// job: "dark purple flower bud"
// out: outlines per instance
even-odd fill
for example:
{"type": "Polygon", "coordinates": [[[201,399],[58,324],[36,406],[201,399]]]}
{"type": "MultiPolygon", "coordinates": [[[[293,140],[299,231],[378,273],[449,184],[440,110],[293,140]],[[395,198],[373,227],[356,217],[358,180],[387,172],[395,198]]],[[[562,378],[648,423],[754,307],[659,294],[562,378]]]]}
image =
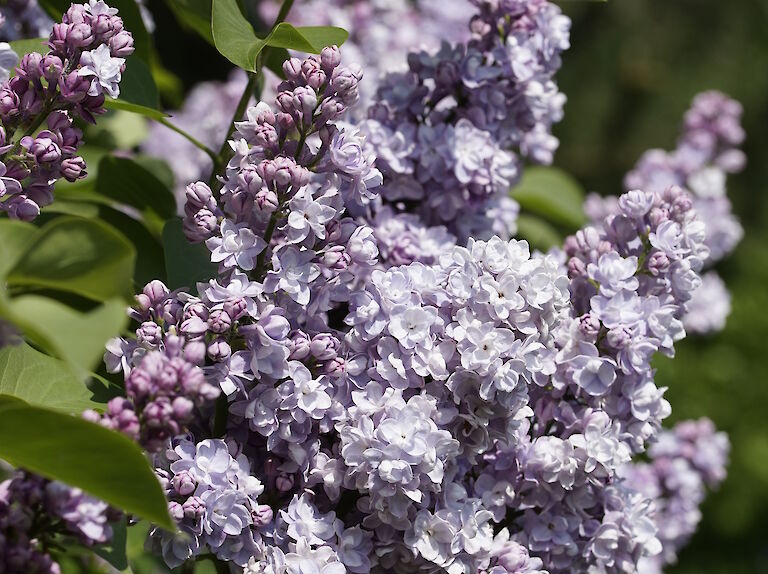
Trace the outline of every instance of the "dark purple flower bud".
{"type": "Polygon", "coordinates": [[[192,496],[183,503],[184,517],[190,520],[196,520],[204,514],[205,510],[205,504],[202,499],[196,496],[192,496]]]}
{"type": "Polygon", "coordinates": [[[341,61],[341,54],[339,49],[336,45],[323,48],[320,55],[320,59],[323,70],[327,73],[331,73],[333,69],[340,65],[341,61]]]}
{"type": "Polygon", "coordinates": [[[76,156],[78,157],[69,158],[62,161],[61,168],[61,172],[67,181],[74,182],[87,176],[86,165],[85,161],[82,157],[76,156]]]}
{"type": "Polygon", "coordinates": [[[59,77],[59,88],[63,99],[71,103],[78,103],[84,101],[91,84],[91,79],[79,75],[75,70],[67,75],[59,77]]]}
{"type": "Polygon", "coordinates": [[[183,470],[174,475],[172,482],[173,487],[178,494],[182,496],[187,496],[193,493],[197,485],[197,483],[193,475],[185,470],[183,470]]]}
{"type": "Polygon", "coordinates": [[[340,347],[340,343],[338,339],[329,333],[319,333],[313,337],[310,346],[310,352],[317,360],[329,360],[337,356],[337,351],[340,347]]]}
{"type": "Polygon", "coordinates": [[[257,505],[255,509],[252,512],[252,517],[254,524],[257,528],[262,527],[269,525],[272,521],[274,516],[273,511],[271,507],[267,505],[257,505]]]}
{"type": "Polygon", "coordinates": [[[290,342],[290,351],[289,360],[302,360],[306,358],[310,355],[310,345],[311,341],[308,335],[304,332],[300,330],[296,330],[291,336],[289,340],[290,342]]]}
{"type": "Polygon", "coordinates": [[[86,48],[92,44],[94,40],[94,35],[92,27],[86,23],[72,24],[67,33],[66,42],[69,47],[80,48],[86,48]]]}
{"type": "Polygon", "coordinates": [[[162,327],[153,321],[145,321],[136,331],[137,338],[140,343],[152,346],[157,346],[162,342],[163,334],[162,327]]]}
{"type": "Polygon", "coordinates": [[[51,84],[56,83],[64,70],[64,66],[61,58],[53,54],[46,54],[43,58],[40,64],[41,75],[51,84]]]}
{"type": "Polygon", "coordinates": [[[247,308],[247,304],[244,298],[236,298],[224,302],[223,307],[224,311],[235,321],[242,317],[246,312],[247,308]]]}
{"type": "Polygon", "coordinates": [[[7,212],[10,218],[17,219],[24,221],[33,221],[40,213],[40,205],[27,197],[18,195],[12,197],[3,204],[3,207],[7,212]]]}
{"type": "Polygon", "coordinates": [[[195,365],[201,365],[205,362],[206,346],[205,341],[191,341],[186,343],[183,350],[183,358],[187,361],[195,365]]]}
{"type": "Polygon", "coordinates": [[[54,50],[61,52],[65,52],[67,48],[67,38],[72,25],[65,22],[54,24],[50,35],[48,45],[54,50]]]}
{"type": "Polygon", "coordinates": [[[86,10],[84,4],[77,4],[73,3],[63,16],[62,19],[63,22],[71,24],[84,23],[90,21],[90,16],[86,10]]]}
{"type": "Polygon", "coordinates": [[[50,163],[58,161],[61,157],[61,150],[56,140],[57,138],[51,132],[46,130],[40,133],[33,141],[29,149],[30,153],[35,157],[36,162],[40,164],[45,163],[50,163]]]}
{"type": "Polygon", "coordinates": [[[284,73],[286,77],[289,81],[295,81],[300,77],[302,69],[302,63],[300,59],[293,57],[283,63],[282,68],[284,73]]]}
{"type": "Polygon", "coordinates": [[[224,339],[216,339],[208,347],[208,355],[213,362],[225,362],[231,357],[231,347],[224,339]]]}
{"type": "Polygon", "coordinates": [[[231,317],[222,309],[215,309],[210,314],[208,321],[209,330],[214,333],[221,334],[226,333],[231,328],[232,322],[231,317]]]}
{"type": "Polygon", "coordinates": [[[178,324],[182,317],[183,313],[183,307],[181,303],[173,299],[169,299],[161,304],[159,309],[161,318],[167,323],[171,325],[175,325],[178,324]]]}

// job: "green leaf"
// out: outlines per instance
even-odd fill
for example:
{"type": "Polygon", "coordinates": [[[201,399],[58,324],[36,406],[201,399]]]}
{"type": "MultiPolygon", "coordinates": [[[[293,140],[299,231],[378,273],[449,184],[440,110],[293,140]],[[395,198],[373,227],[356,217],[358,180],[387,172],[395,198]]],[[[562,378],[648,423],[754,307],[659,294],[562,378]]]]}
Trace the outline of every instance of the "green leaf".
{"type": "Polygon", "coordinates": [[[512,190],[511,197],[518,201],[524,211],[536,214],[554,223],[576,229],[582,226],[586,221],[583,211],[584,190],[574,178],[562,170],[552,167],[529,167],[525,171],[522,179],[518,186],[512,190]]]}
{"type": "Polygon", "coordinates": [[[169,115],[160,110],[145,106],[128,102],[118,98],[117,100],[107,97],[104,103],[105,108],[109,109],[120,110],[129,112],[147,117],[151,119],[160,119],[168,116],[169,115]]]}
{"type": "Polygon", "coordinates": [[[237,0],[212,0],[211,29],[215,46],[221,54],[234,64],[247,71],[255,72],[257,68],[257,59],[260,52],[267,46],[267,42],[257,37],[252,26],[244,16],[241,11],[237,0]]]}
{"type": "Polygon", "coordinates": [[[212,7],[212,0],[167,0],[167,4],[180,24],[187,28],[191,28],[212,45],[216,45],[214,43],[211,27],[212,7]]]}
{"type": "Polygon", "coordinates": [[[113,535],[109,543],[93,547],[93,552],[106,561],[117,570],[122,571],[129,567],[126,549],[127,547],[127,528],[126,519],[122,518],[119,522],[112,524],[113,535]]]}
{"type": "Polygon", "coordinates": [[[77,375],[72,367],[62,361],[41,353],[25,343],[13,346],[8,346],[0,350],[0,395],[12,396],[31,404],[59,411],[78,414],[87,409],[100,408],[101,405],[93,401],[93,394],[77,375]]]}
{"type": "Polygon", "coordinates": [[[295,27],[286,22],[279,23],[266,40],[269,46],[319,54],[323,47],[334,45],[342,45],[348,37],[348,32],[342,28],[329,26],[295,27]]]}
{"type": "MultiPolygon", "coordinates": [[[[118,101],[124,102],[153,109],[159,111],[160,105],[159,94],[152,74],[148,66],[134,54],[126,59],[125,69],[120,84],[120,95],[118,101]]],[[[108,101],[115,101],[107,97],[108,101]]]]}
{"type": "Polygon", "coordinates": [[[120,297],[130,299],[133,295],[132,279],[136,256],[134,248],[126,238],[112,227],[99,221],[65,216],[55,219],[43,227],[7,275],[8,286],[40,287],[69,292],[99,301],[120,297]]]}
{"type": "Polygon", "coordinates": [[[546,221],[538,217],[525,214],[520,214],[517,221],[518,231],[517,236],[528,241],[533,248],[545,251],[554,246],[562,244],[563,239],[556,229],[546,221]]]}
{"type": "Polygon", "coordinates": [[[172,531],[176,527],[168,514],[166,500],[158,480],[139,447],[125,436],[79,418],[32,406],[12,398],[0,397],[0,456],[12,464],[76,487],[121,509],[152,521],[172,531]]]}
{"type": "Polygon", "coordinates": [[[38,229],[32,224],[14,220],[4,219],[0,219],[0,279],[14,266],[36,234],[38,233],[38,229]]]}
{"type": "Polygon", "coordinates": [[[176,203],[172,191],[150,171],[132,159],[110,156],[105,156],[99,163],[96,192],[119,202],[136,208],[143,213],[150,211],[164,220],[174,216],[176,212],[176,203]]]}
{"type": "Polygon", "coordinates": [[[24,295],[10,300],[7,305],[12,315],[13,322],[22,328],[27,338],[53,355],[83,370],[90,370],[100,362],[107,341],[121,332],[128,322],[125,303],[121,300],[108,301],[89,312],[82,313],[52,299],[36,295],[24,295]]]}
{"type": "Polygon", "coordinates": [[[217,275],[217,266],[210,261],[210,253],[204,244],[192,244],[186,238],[183,232],[181,219],[175,218],[167,222],[163,231],[163,241],[167,274],[167,285],[171,290],[183,287],[194,287],[196,283],[206,281],[217,275]]]}

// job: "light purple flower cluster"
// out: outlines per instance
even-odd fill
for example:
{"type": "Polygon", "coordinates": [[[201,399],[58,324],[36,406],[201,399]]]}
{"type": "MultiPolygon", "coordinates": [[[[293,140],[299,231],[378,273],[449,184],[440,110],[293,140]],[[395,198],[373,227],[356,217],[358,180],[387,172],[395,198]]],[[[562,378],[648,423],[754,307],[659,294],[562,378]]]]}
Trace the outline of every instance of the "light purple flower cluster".
{"type": "Polygon", "coordinates": [[[73,4],[64,15],[61,23],[55,24],[48,40],[49,51],[45,55],[33,51],[22,58],[15,76],[0,85],[0,209],[14,219],[31,220],[38,216],[41,208],[52,202],[55,182],[62,177],[71,182],[86,176],[85,160],[76,154],[82,142],[82,132],[73,125],[76,118],[93,123],[95,115],[104,113],[105,94],[117,98],[126,56],[133,52],[133,37],[124,27],[116,9],[110,7],[102,0],[89,0],[88,4],[73,4]],[[44,124],[46,128],[37,133],[38,128],[44,124]]]}
{"type": "Polygon", "coordinates": [[[7,42],[21,39],[43,37],[49,34],[53,25],[53,21],[38,4],[37,0],[6,0],[0,9],[0,41],[7,42]]]}
{"type": "MultiPolygon", "coordinates": [[[[743,142],[744,132],[740,124],[742,109],[739,103],[718,92],[712,91],[699,94],[694,98],[692,106],[685,114],[683,131],[676,149],[671,152],[656,149],[646,152],[625,179],[626,189],[639,189],[660,193],[673,184],[688,189],[692,195],[693,205],[699,220],[705,224],[705,244],[710,251],[704,265],[711,266],[732,252],[743,236],[743,229],[732,211],[731,203],[726,195],[726,175],[740,171],[745,163],[745,156],[738,146],[743,142]]],[[[698,313],[700,309],[709,308],[712,315],[686,317],[684,321],[691,332],[704,333],[720,330],[730,310],[730,296],[714,272],[709,272],[707,280],[695,295],[691,307],[691,313],[698,313]]],[[[616,198],[591,195],[585,205],[585,213],[594,221],[617,212],[616,198]]]]}
{"type": "MultiPolygon", "coordinates": [[[[377,165],[385,177],[381,198],[398,210],[416,212],[425,225],[444,225],[463,242],[470,236],[486,239],[496,230],[487,213],[491,208],[514,214],[514,202],[508,198],[509,188],[520,178],[522,156],[536,163],[550,163],[558,142],[551,134],[551,125],[560,120],[565,97],[559,92],[553,78],[560,65],[560,53],[568,48],[570,20],[556,6],[545,1],[499,1],[474,0],[479,11],[470,22],[471,38],[467,43],[445,44],[436,52],[413,52],[408,56],[408,72],[388,74],[381,82],[376,100],[369,110],[369,119],[360,126],[377,153],[377,165]]],[[[502,231],[510,236],[515,230],[513,226],[502,231]]]]}
{"type": "Polygon", "coordinates": [[[729,441],[724,433],[715,431],[713,423],[707,418],[694,421],[686,421],[679,423],[671,430],[660,433],[658,440],[649,451],[650,462],[633,463],[620,471],[624,483],[654,500],[654,510],[652,518],[657,528],[657,535],[663,546],[663,551],[659,555],[641,562],[639,569],[643,574],[659,574],[665,565],[675,563],[678,551],[687,543],[701,519],[700,505],[706,494],[706,490],[717,488],[724,479],[729,450],[729,441]]]}
{"type": "Polygon", "coordinates": [[[60,568],[47,552],[55,537],[65,536],[75,538],[81,544],[90,546],[107,543],[112,537],[112,529],[109,522],[116,520],[118,516],[108,505],[60,482],[48,480],[25,471],[16,470],[10,479],[0,483],[0,571],[4,574],[60,574],[60,568]]]}
{"type": "Polygon", "coordinates": [[[170,439],[185,432],[194,415],[196,409],[208,407],[220,394],[219,387],[208,382],[202,368],[207,354],[218,352],[225,343],[216,339],[217,325],[216,316],[220,313],[229,326],[229,316],[223,311],[211,311],[202,301],[172,293],[159,281],[152,281],[137,298],[137,308],[132,311],[132,317],[140,324],[136,332],[136,340],[114,339],[108,346],[105,361],[110,372],[124,371],[125,377],[125,397],[112,398],[103,414],[88,410],[84,415],[87,419],[130,436],[150,452],[162,450],[170,439]]]}

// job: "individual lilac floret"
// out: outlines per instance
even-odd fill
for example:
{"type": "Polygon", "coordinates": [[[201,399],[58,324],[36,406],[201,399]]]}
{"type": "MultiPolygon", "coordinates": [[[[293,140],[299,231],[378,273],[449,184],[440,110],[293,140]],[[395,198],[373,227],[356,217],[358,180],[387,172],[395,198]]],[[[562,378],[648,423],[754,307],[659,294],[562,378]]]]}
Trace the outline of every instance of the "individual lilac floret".
{"type": "Polygon", "coordinates": [[[3,82],[0,89],[0,207],[9,217],[28,221],[37,218],[41,209],[52,202],[55,182],[61,178],[73,182],[86,177],[86,163],[76,152],[82,143],[82,132],[73,125],[77,118],[94,124],[96,115],[104,113],[105,94],[114,98],[119,95],[119,84],[125,65],[125,57],[133,53],[133,39],[115,10],[100,0],[86,4],[72,4],[62,18],[62,22],[53,26],[47,45],[51,49],[45,54],[31,52],[21,59],[14,77],[3,82]]]}

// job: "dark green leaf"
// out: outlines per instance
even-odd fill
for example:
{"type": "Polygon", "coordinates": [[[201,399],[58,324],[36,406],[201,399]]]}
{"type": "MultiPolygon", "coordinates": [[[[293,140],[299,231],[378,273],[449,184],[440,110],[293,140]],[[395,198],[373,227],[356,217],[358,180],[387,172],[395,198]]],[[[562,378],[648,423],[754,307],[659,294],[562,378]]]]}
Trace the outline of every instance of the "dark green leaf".
{"type": "MultiPolygon", "coordinates": [[[[159,111],[160,103],[158,91],[152,74],[148,66],[134,54],[126,59],[125,69],[120,84],[120,94],[118,102],[122,102],[148,108],[159,111]]],[[[114,101],[107,97],[107,101],[111,101],[110,106],[114,105],[114,101]]],[[[126,111],[134,111],[131,108],[126,111]]]]}
{"type": "Polygon", "coordinates": [[[176,202],[171,190],[150,171],[132,159],[109,156],[105,156],[99,163],[96,192],[119,202],[136,208],[142,212],[152,211],[162,219],[167,219],[176,214],[176,202]]]}
{"type": "Polygon", "coordinates": [[[112,538],[108,544],[95,546],[92,551],[105,560],[112,566],[118,570],[123,571],[129,567],[126,551],[127,537],[127,525],[125,519],[121,519],[119,522],[112,524],[113,533],[112,538]]]}
{"type": "Polygon", "coordinates": [[[211,28],[212,0],[167,0],[167,4],[171,9],[178,21],[184,26],[192,29],[212,45],[214,44],[211,28]]]}
{"type": "Polygon", "coordinates": [[[163,238],[167,275],[167,284],[170,289],[185,287],[193,288],[197,282],[206,281],[217,275],[217,266],[210,261],[210,253],[204,244],[193,244],[188,242],[183,232],[181,219],[175,218],[167,222],[163,231],[163,238]]]}
{"type": "Polygon", "coordinates": [[[99,221],[65,216],[56,219],[45,225],[35,237],[21,257],[7,275],[8,286],[27,286],[47,288],[75,293],[91,299],[102,301],[116,297],[132,298],[133,292],[132,278],[136,255],[133,246],[125,237],[110,226],[99,221]]]}
{"type": "Polygon", "coordinates": [[[27,338],[51,354],[83,370],[90,370],[100,362],[107,341],[121,332],[128,322],[125,303],[121,300],[108,301],[90,312],[82,313],[52,299],[36,295],[24,295],[10,300],[7,304],[13,322],[22,328],[27,338]]]}
{"type": "Polygon", "coordinates": [[[38,231],[38,229],[32,224],[14,220],[4,219],[0,219],[0,278],[11,269],[24,252],[38,231]]]}
{"type": "Polygon", "coordinates": [[[533,248],[545,251],[556,245],[561,245],[563,239],[556,229],[546,221],[538,217],[525,214],[520,214],[517,221],[518,231],[517,236],[522,239],[526,239],[533,248]]]}
{"type": "Polygon", "coordinates": [[[520,184],[512,190],[511,197],[518,201],[524,211],[534,213],[554,223],[576,229],[582,226],[586,221],[583,211],[584,191],[578,182],[566,172],[554,167],[531,167],[526,169],[520,184]]]}
{"type": "Polygon", "coordinates": [[[59,411],[78,414],[87,409],[102,407],[93,400],[93,394],[80,379],[72,367],[62,361],[43,354],[26,344],[26,342],[16,346],[10,346],[0,349],[0,394],[16,397],[29,403],[59,411]]]}
{"type": "Polygon", "coordinates": [[[168,529],[176,529],[168,514],[166,500],[159,482],[139,447],[125,436],[79,418],[32,406],[16,399],[0,397],[0,456],[12,464],[79,488],[123,510],[155,522],[168,529]]]}
{"type": "Polygon", "coordinates": [[[265,53],[264,66],[280,78],[285,80],[285,75],[282,66],[285,61],[289,59],[290,55],[286,49],[282,48],[272,48],[265,53]]]}
{"type": "Polygon", "coordinates": [[[169,115],[160,110],[145,106],[128,102],[121,99],[106,98],[104,105],[107,109],[121,110],[141,115],[153,119],[160,119],[168,116],[169,115]]]}
{"type": "Polygon", "coordinates": [[[301,27],[297,28],[286,22],[281,22],[272,32],[266,40],[269,46],[313,53],[319,53],[324,47],[334,45],[342,45],[348,37],[348,32],[341,28],[328,26],[301,27]]]}
{"type": "Polygon", "coordinates": [[[258,54],[267,46],[266,41],[257,37],[252,26],[244,16],[241,11],[237,0],[213,0],[212,6],[211,27],[214,43],[219,52],[235,65],[247,71],[256,71],[258,54]]]}

